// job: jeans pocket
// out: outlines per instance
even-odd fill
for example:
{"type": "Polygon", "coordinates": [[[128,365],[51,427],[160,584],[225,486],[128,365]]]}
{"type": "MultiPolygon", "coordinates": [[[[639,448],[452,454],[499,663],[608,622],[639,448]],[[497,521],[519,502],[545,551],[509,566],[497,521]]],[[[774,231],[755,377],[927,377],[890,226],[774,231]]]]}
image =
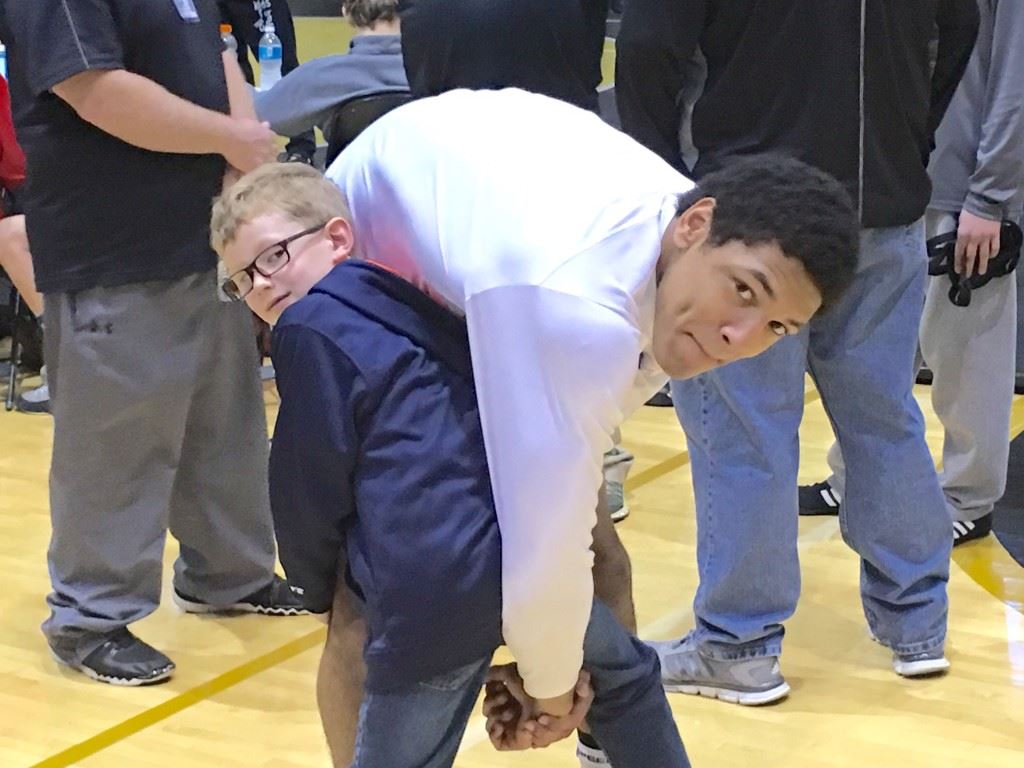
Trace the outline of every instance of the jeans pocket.
{"type": "Polygon", "coordinates": [[[465,686],[478,672],[483,662],[477,661],[460,668],[443,673],[429,680],[419,683],[420,687],[440,691],[455,691],[465,686]]]}

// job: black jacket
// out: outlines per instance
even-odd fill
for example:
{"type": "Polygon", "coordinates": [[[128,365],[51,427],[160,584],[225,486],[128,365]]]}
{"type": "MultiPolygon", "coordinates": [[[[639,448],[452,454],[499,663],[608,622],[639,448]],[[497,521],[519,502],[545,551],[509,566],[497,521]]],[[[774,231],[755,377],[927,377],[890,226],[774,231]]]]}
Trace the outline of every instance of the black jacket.
{"type": "Polygon", "coordinates": [[[707,61],[707,81],[693,111],[692,134],[700,158],[692,172],[696,178],[722,165],[729,157],[769,150],[787,151],[833,174],[846,185],[866,227],[899,226],[921,217],[931,194],[926,168],[931,139],[966,67],[978,29],[977,0],[631,0],[627,5],[617,45],[616,96],[624,130],[685,172],[679,151],[680,99],[697,45],[707,61]],[[938,32],[937,58],[933,73],[928,51],[938,32]]]}

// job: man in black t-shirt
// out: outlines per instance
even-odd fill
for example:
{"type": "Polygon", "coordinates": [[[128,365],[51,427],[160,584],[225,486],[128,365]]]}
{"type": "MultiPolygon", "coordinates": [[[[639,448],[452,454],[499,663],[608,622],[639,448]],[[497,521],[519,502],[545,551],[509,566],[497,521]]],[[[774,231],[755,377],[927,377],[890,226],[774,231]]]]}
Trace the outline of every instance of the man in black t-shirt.
{"type": "Polygon", "coordinates": [[[215,259],[207,240],[211,201],[234,171],[249,171],[273,155],[273,134],[255,118],[238,64],[222,48],[215,0],[0,0],[0,37],[8,44],[15,122],[27,156],[31,182],[22,196],[38,289],[45,295],[46,353],[55,418],[50,493],[53,532],[49,552],[51,614],[42,627],[55,659],[95,679],[119,685],[142,685],[167,679],[175,668],[170,659],[129,632],[127,626],[154,611],[160,598],[162,554],[168,525],[181,544],[174,575],[174,601],[189,612],[241,611],[282,615],[301,611],[287,584],[274,575],[274,542],[267,495],[266,427],[249,315],[243,309],[217,301],[215,259]]]}

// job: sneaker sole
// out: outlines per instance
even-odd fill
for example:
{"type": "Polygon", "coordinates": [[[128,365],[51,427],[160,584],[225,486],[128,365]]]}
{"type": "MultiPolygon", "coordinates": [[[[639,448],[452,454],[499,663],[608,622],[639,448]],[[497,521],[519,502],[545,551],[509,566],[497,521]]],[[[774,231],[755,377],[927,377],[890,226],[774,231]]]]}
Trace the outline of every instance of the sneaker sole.
{"type": "Polygon", "coordinates": [[[772,703],[788,696],[791,690],[788,683],[784,682],[770,690],[755,692],[746,692],[711,686],[680,684],[673,683],[663,684],[664,689],[668,692],[698,695],[744,706],[758,706],[772,703]]]}
{"type": "Polygon", "coordinates": [[[82,674],[92,680],[99,682],[122,687],[140,687],[158,684],[166,681],[171,678],[176,668],[173,663],[159,671],[154,677],[144,678],[125,678],[103,675],[90,668],[83,665],[75,665],[61,658],[51,649],[51,656],[58,665],[82,674]]]}
{"type": "Polygon", "coordinates": [[[948,671],[951,665],[947,659],[944,657],[940,659],[932,659],[910,662],[902,662],[897,659],[893,661],[893,669],[899,675],[906,678],[911,678],[933,676],[939,675],[948,671]]]}
{"type": "Polygon", "coordinates": [[[838,516],[838,510],[834,508],[816,509],[818,508],[799,508],[799,516],[838,516]]]}
{"type": "Polygon", "coordinates": [[[630,510],[628,506],[624,504],[622,507],[610,513],[610,517],[613,522],[616,523],[623,521],[630,515],[630,510]]]}
{"type": "Polygon", "coordinates": [[[286,608],[257,606],[249,603],[238,603],[226,606],[217,606],[188,600],[174,591],[172,595],[173,602],[183,611],[187,613],[204,615],[225,614],[250,614],[274,616],[295,616],[308,615],[308,611],[301,607],[290,607],[286,608]]]}
{"type": "Polygon", "coordinates": [[[15,404],[15,408],[18,412],[26,414],[48,414],[51,412],[49,400],[42,403],[34,403],[27,401],[18,400],[15,404]]]}

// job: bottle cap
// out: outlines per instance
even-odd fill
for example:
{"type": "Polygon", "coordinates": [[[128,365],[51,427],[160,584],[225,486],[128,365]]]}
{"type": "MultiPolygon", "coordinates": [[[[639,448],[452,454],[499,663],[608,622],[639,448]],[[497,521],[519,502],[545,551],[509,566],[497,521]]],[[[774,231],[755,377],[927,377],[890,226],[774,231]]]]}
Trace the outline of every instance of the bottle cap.
{"type": "Polygon", "coordinates": [[[231,24],[221,23],[220,26],[220,33],[222,36],[227,34],[231,34],[233,30],[231,24]]]}

